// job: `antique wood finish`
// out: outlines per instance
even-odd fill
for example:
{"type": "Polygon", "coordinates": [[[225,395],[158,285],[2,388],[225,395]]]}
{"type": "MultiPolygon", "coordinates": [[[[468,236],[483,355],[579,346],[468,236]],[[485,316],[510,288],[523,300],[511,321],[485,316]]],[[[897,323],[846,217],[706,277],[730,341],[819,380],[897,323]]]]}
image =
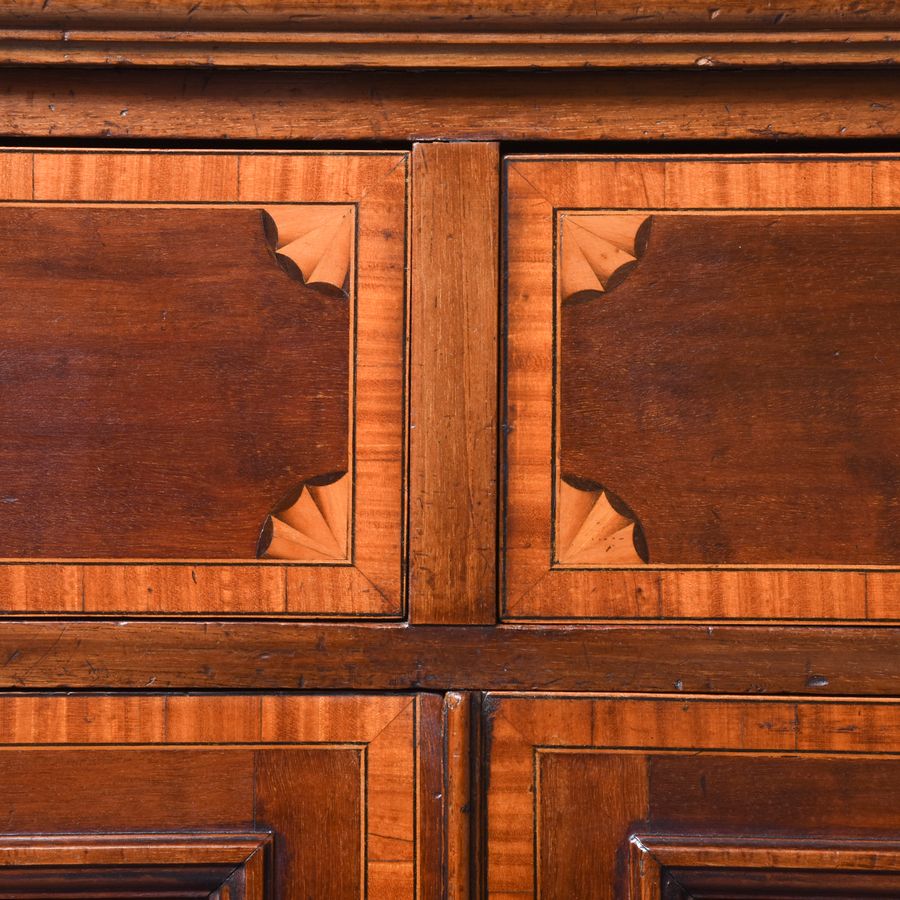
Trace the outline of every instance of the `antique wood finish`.
{"type": "Polygon", "coordinates": [[[161,30],[67,28],[8,28],[0,31],[0,60],[3,64],[54,65],[100,65],[270,67],[363,67],[382,68],[413,65],[421,69],[460,68],[500,69],[520,67],[558,69],[649,67],[825,66],[832,65],[878,66],[897,63],[897,17],[890,31],[858,30],[727,31],[550,33],[542,32],[389,31],[376,33],[353,31],[293,31],[161,30]]]}
{"type": "Polygon", "coordinates": [[[900,135],[900,74],[896,70],[749,72],[728,71],[516,73],[439,72],[417,73],[414,79],[401,72],[235,72],[217,69],[149,71],[117,69],[113,79],[108,72],[85,69],[59,70],[17,69],[0,90],[0,133],[9,137],[57,138],[320,141],[507,140],[590,141],[665,140],[890,139],[900,135]]]}
{"type": "Polygon", "coordinates": [[[589,0],[252,0],[0,0],[0,196],[0,629],[0,898],[224,900],[540,898],[646,900],[900,897],[900,476],[897,261],[900,158],[883,152],[900,134],[900,14],[893,0],[799,0],[724,6],[681,0],[639,5],[589,0]]]}
{"type": "Polygon", "coordinates": [[[499,159],[497,144],[436,143],[415,145],[413,152],[412,313],[410,447],[410,537],[409,568],[410,618],[414,624],[486,624],[496,620],[497,394],[499,159]]]}
{"type": "Polygon", "coordinates": [[[109,867],[127,865],[151,886],[143,896],[184,896],[193,876],[195,892],[226,864],[243,892],[221,893],[222,898],[301,897],[436,897],[433,851],[420,845],[423,832],[435,843],[434,806],[415,801],[421,778],[432,789],[442,776],[431,746],[440,729],[440,703],[437,698],[405,696],[95,695],[0,696],[0,765],[5,828],[19,837],[0,840],[0,893],[18,877],[28,897],[23,869],[40,864],[64,884],[80,884],[77,869],[84,866],[85,890],[120,889],[109,867]],[[168,879],[179,878],[177,894],[160,894],[168,879]]]}
{"type": "Polygon", "coordinates": [[[444,695],[444,752],[445,838],[446,850],[445,880],[447,900],[467,900],[480,896],[478,887],[481,883],[483,868],[481,841],[483,824],[481,748],[481,693],[451,691],[444,695]]]}
{"type": "Polygon", "coordinates": [[[268,879],[271,891],[272,836],[261,832],[244,834],[202,834],[166,835],[152,834],[29,836],[15,836],[0,839],[0,898],[54,898],[91,897],[142,898],[183,896],[210,898],[214,900],[266,900],[268,879]]]}
{"type": "Polygon", "coordinates": [[[540,627],[528,626],[481,627],[307,624],[284,622],[9,621],[0,630],[0,687],[18,690],[64,687],[68,689],[165,689],[206,688],[276,690],[452,690],[618,691],[892,696],[900,693],[900,630],[893,627],[842,627],[637,625],[540,627]]]}
{"type": "Polygon", "coordinates": [[[696,29],[714,32],[761,29],[776,35],[782,31],[810,29],[885,30],[897,25],[895,7],[883,1],[862,9],[845,0],[825,4],[817,0],[798,0],[777,9],[766,3],[752,3],[736,8],[718,10],[715,16],[702,0],[660,0],[647,7],[645,15],[636,17],[632,5],[616,1],[599,8],[590,0],[570,0],[562,7],[552,0],[439,0],[425,8],[415,0],[374,0],[366,5],[350,4],[334,0],[319,0],[311,7],[295,0],[259,0],[247,8],[218,3],[197,7],[189,0],[88,0],[59,0],[44,7],[42,0],[5,0],[0,6],[0,23],[7,27],[17,25],[57,27],[92,26],[100,28],[123,27],[187,31],[217,28],[239,31],[243,28],[272,30],[288,25],[299,34],[316,30],[348,32],[356,28],[371,31],[394,30],[412,33],[454,29],[475,34],[488,29],[513,32],[558,30],[575,34],[589,30],[654,33],[659,27],[674,32],[696,29]]]}
{"type": "Polygon", "coordinates": [[[0,605],[5,613],[64,614],[398,616],[402,610],[403,469],[406,159],[404,153],[13,152],[2,154],[4,208],[0,239],[23,249],[4,253],[2,277],[15,288],[2,311],[5,338],[0,419],[10,437],[0,455],[2,482],[0,605]]]}
{"type": "MultiPolygon", "coordinates": [[[[604,265],[601,246],[614,247],[616,215],[565,215],[561,237],[559,336],[559,471],[564,482],[603,482],[638,516],[644,555],[658,563],[740,564],[745,563],[889,565],[900,560],[900,400],[900,306],[896,302],[900,260],[888,248],[900,246],[900,215],[820,214],[656,215],[648,218],[639,260],[612,260],[621,283],[598,289],[565,283],[567,271],[604,265]],[[567,266],[567,246],[578,256],[567,266]]],[[[569,551],[570,564],[616,562],[614,537],[597,542],[602,530],[595,522],[594,533],[569,551]]]]}
{"type": "Polygon", "coordinates": [[[148,3],[74,2],[37,3],[7,0],[0,11],[0,59],[6,63],[263,66],[390,66],[493,68],[498,67],[660,66],[886,64],[896,61],[895,46],[900,18],[889,1],[863,7],[850,1],[830,4],[806,2],[775,8],[771,4],[726,8],[667,0],[637,9],[620,2],[599,7],[584,0],[560,5],[547,2],[438,3],[425,8],[418,2],[318,3],[313,9],[296,2],[269,2],[250,5],[211,4],[198,6],[185,0],[148,3]]]}
{"type": "Polygon", "coordinates": [[[896,243],[897,162],[891,158],[626,158],[511,159],[508,170],[510,217],[506,578],[505,612],[509,618],[641,618],[877,620],[896,619],[898,472],[896,417],[894,259],[884,248],[896,243]]]}
{"type": "Polygon", "coordinates": [[[0,426],[7,437],[0,455],[4,500],[0,513],[0,539],[7,557],[253,558],[263,522],[285,494],[314,479],[348,470],[350,304],[280,270],[265,239],[261,210],[250,207],[229,210],[34,206],[5,208],[0,221],[1,278],[7,287],[0,311],[5,350],[1,365],[0,426]],[[316,443],[296,441],[307,430],[317,436],[316,443]],[[173,413],[189,427],[173,427],[173,413]]]}
{"type": "Polygon", "coordinates": [[[679,898],[705,898],[738,891],[742,897],[770,897],[777,893],[783,896],[818,894],[833,897],[886,897],[895,895],[900,887],[900,857],[897,843],[875,841],[828,843],[824,841],[712,840],[634,835],[631,840],[630,874],[632,879],[630,896],[636,900],[660,900],[664,897],[679,898]]]}
{"type": "Polygon", "coordinates": [[[891,896],[897,885],[898,767],[897,705],[893,702],[674,698],[599,695],[535,696],[496,694],[486,699],[489,758],[488,823],[488,897],[520,896],[602,898],[830,896],[841,897],[891,896]]]}

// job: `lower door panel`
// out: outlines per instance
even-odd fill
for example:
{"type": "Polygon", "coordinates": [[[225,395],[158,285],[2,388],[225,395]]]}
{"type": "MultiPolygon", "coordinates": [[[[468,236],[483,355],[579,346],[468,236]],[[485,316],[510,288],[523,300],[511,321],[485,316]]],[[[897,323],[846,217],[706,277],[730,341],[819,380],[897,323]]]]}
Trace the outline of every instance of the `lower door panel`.
{"type": "Polygon", "coordinates": [[[520,897],[651,900],[679,898],[897,897],[900,887],[900,704],[888,702],[582,695],[550,696],[491,694],[486,701],[488,760],[488,894],[493,898],[520,897]]]}
{"type": "Polygon", "coordinates": [[[429,743],[439,729],[440,698],[419,696],[97,695],[0,696],[0,898],[205,897],[238,900],[273,898],[411,898],[418,895],[429,870],[422,839],[431,810],[418,791],[440,797],[431,780],[440,778],[429,743]]]}

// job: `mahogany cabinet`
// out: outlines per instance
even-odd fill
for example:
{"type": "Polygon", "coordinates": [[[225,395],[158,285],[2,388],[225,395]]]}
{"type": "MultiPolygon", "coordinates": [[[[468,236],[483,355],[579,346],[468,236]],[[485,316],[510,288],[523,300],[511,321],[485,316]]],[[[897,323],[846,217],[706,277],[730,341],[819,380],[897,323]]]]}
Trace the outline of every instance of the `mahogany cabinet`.
{"type": "Polygon", "coordinates": [[[900,72],[900,18],[891,3],[795,2],[722,7],[666,0],[643,6],[526,0],[212,3],[0,0],[0,898],[276,900],[548,898],[648,900],[900,897],[900,72]]]}

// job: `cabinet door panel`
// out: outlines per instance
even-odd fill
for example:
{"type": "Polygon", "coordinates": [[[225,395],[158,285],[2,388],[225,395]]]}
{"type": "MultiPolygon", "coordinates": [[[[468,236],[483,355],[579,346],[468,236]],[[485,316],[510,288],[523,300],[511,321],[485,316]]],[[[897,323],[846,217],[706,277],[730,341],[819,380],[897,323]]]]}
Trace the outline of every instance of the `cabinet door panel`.
{"type": "Polygon", "coordinates": [[[0,609],[18,613],[333,615],[398,616],[401,612],[401,568],[406,154],[399,153],[8,152],[3,156],[13,169],[0,206],[0,320],[2,324],[0,420],[5,438],[0,455],[0,557],[0,609]]]}
{"type": "Polygon", "coordinates": [[[438,697],[384,696],[18,696],[0,696],[0,793],[6,834],[0,838],[0,896],[161,896],[216,896],[262,900],[266,897],[391,898],[420,896],[424,885],[433,885],[435,848],[422,846],[425,832],[436,836],[431,796],[439,796],[440,760],[432,745],[440,729],[441,703],[438,697]]]}
{"type": "Polygon", "coordinates": [[[751,700],[574,695],[550,697],[493,694],[487,700],[488,784],[488,892],[491,897],[535,896],[653,900],[684,897],[888,897],[897,894],[900,856],[900,746],[897,739],[898,704],[861,701],[751,700]]]}
{"type": "Polygon", "coordinates": [[[508,618],[896,619],[900,528],[900,305],[897,301],[900,163],[890,157],[614,158],[512,158],[507,163],[509,205],[508,470],[505,610],[508,618]]]}

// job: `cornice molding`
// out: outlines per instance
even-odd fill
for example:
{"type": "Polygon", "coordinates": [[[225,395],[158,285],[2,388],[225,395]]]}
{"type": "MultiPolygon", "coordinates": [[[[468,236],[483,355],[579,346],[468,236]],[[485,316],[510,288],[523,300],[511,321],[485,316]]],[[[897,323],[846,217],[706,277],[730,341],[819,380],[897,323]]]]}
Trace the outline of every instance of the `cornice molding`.
{"type": "Polygon", "coordinates": [[[260,68],[370,68],[465,69],[532,68],[565,69],[604,68],[673,68],[891,66],[900,60],[900,15],[879,30],[828,29],[813,25],[786,30],[760,29],[713,31],[694,28],[651,31],[625,31],[587,26],[577,34],[568,30],[578,25],[575,19],[560,20],[543,31],[434,30],[418,32],[358,29],[311,31],[282,30],[286,16],[272,17],[272,26],[238,31],[246,22],[234,20],[235,29],[202,30],[193,28],[162,30],[148,17],[136,28],[122,16],[122,27],[117,27],[115,16],[106,16],[103,27],[91,28],[91,16],[85,15],[72,27],[41,28],[41,18],[33,15],[25,27],[0,15],[0,65],[77,65],[247,67],[260,68]]]}

